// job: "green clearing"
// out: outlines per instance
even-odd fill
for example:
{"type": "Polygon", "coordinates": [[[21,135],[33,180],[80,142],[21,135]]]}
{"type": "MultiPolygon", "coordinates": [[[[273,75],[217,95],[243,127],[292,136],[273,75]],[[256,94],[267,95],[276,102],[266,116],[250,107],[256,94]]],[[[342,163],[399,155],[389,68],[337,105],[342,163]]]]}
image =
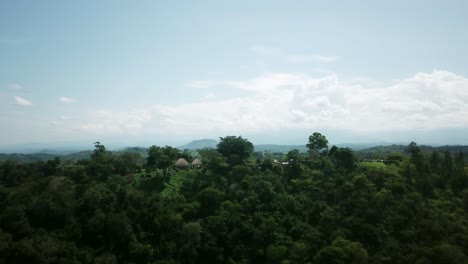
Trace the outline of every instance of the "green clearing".
{"type": "Polygon", "coordinates": [[[387,166],[382,162],[360,162],[359,165],[363,167],[372,168],[386,168],[387,166]]]}

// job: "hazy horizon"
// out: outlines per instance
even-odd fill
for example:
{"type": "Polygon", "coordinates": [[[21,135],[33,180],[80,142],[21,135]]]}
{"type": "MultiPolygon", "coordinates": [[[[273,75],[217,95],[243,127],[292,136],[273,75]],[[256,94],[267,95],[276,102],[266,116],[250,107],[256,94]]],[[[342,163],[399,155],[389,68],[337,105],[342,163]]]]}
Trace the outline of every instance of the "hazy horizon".
{"type": "Polygon", "coordinates": [[[0,121],[0,152],[7,146],[31,144],[89,144],[99,141],[106,145],[145,146],[152,144],[182,145],[192,140],[203,138],[217,139],[227,135],[241,135],[256,144],[305,144],[309,135],[316,131],[323,133],[331,143],[410,143],[441,145],[468,145],[468,32],[465,27],[468,23],[467,1],[396,1],[388,2],[362,1],[313,1],[278,2],[274,1],[198,2],[169,2],[149,1],[127,2],[105,1],[91,2],[27,1],[5,1],[0,4],[0,121]]]}
{"type": "MultiPolygon", "coordinates": [[[[219,141],[219,137],[203,137],[199,138],[172,140],[164,140],[164,138],[143,140],[131,138],[124,141],[116,139],[104,139],[73,141],[30,142],[19,144],[10,144],[0,145],[0,153],[32,153],[44,150],[56,151],[65,150],[69,151],[92,150],[94,147],[93,143],[98,141],[106,146],[109,150],[117,150],[128,147],[148,147],[152,145],[180,147],[196,140],[214,140],[219,141]]],[[[421,133],[411,134],[403,133],[399,135],[393,135],[393,140],[388,140],[388,138],[382,136],[357,136],[351,137],[338,133],[324,134],[329,141],[329,145],[345,145],[349,146],[356,145],[367,145],[371,146],[396,144],[401,145],[406,145],[411,142],[415,142],[419,145],[439,146],[448,145],[468,145],[468,142],[459,142],[456,140],[448,138],[455,134],[465,135],[468,131],[462,130],[458,130],[451,134],[443,130],[436,132],[418,131],[421,133]],[[439,135],[442,140],[436,141],[431,140],[434,135],[439,135]]],[[[252,136],[240,135],[250,141],[255,145],[307,145],[308,136],[313,133],[302,132],[302,137],[283,137],[287,135],[260,135],[252,136]]],[[[344,130],[340,133],[347,133],[344,130]]]]}

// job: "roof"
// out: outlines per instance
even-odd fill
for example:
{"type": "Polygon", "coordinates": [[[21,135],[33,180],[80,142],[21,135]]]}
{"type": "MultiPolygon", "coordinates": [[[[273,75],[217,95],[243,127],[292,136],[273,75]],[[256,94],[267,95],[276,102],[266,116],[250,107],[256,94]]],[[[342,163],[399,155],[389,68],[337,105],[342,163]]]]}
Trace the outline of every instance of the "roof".
{"type": "Polygon", "coordinates": [[[183,158],[179,158],[175,164],[178,167],[186,167],[190,164],[183,158]]]}
{"type": "Polygon", "coordinates": [[[202,163],[197,157],[194,161],[193,159],[192,165],[199,166],[197,165],[202,165],[202,163]]]}

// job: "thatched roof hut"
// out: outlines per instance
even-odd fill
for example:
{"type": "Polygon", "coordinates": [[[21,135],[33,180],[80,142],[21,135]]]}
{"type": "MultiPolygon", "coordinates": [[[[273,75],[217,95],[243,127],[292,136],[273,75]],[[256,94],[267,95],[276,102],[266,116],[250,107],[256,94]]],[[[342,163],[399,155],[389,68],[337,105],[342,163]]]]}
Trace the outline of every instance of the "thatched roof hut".
{"type": "Polygon", "coordinates": [[[176,163],[175,162],[176,167],[181,168],[185,168],[189,166],[189,163],[183,158],[179,158],[176,163]]]}
{"type": "Polygon", "coordinates": [[[191,165],[197,167],[201,166],[202,164],[202,163],[197,157],[196,159],[192,161],[191,165]]]}

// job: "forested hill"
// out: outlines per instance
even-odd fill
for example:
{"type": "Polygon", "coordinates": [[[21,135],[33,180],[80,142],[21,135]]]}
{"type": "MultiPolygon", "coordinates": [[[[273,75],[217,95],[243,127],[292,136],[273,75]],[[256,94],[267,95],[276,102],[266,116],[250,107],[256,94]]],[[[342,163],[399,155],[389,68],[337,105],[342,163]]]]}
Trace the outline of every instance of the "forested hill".
{"type": "Polygon", "coordinates": [[[216,146],[218,143],[218,141],[211,139],[203,139],[199,140],[195,140],[188,143],[184,145],[178,147],[178,149],[183,150],[187,149],[190,150],[195,150],[207,148],[216,148],[216,146]]]}
{"type": "MultiPolygon", "coordinates": [[[[63,160],[77,160],[91,158],[92,150],[62,154],[60,151],[52,155],[51,151],[44,153],[36,153],[24,154],[16,153],[10,154],[0,153],[0,161],[11,160],[15,160],[19,162],[24,162],[47,161],[59,157],[63,160]]],[[[357,153],[358,157],[365,159],[370,158],[382,158],[391,153],[397,153],[406,154],[407,145],[384,145],[375,146],[371,143],[365,144],[351,144],[337,144],[336,147],[348,147],[357,153]]],[[[259,144],[254,146],[254,150],[258,152],[285,154],[295,149],[302,153],[306,153],[309,149],[304,145],[259,144]]],[[[194,151],[206,148],[216,148],[218,141],[207,139],[196,140],[184,145],[178,147],[180,151],[189,150],[194,151]]],[[[427,153],[434,151],[444,152],[448,151],[455,154],[461,151],[465,154],[468,154],[468,146],[457,145],[453,146],[440,146],[434,147],[421,144],[420,149],[427,153]]],[[[149,147],[128,147],[114,152],[115,154],[124,153],[132,153],[139,154],[142,158],[147,158],[149,147]]]]}
{"type": "Polygon", "coordinates": [[[415,142],[406,146],[406,154],[392,153],[382,162],[360,162],[353,150],[329,145],[325,135],[314,133],[307,143],[308,152],[290,151],[277,162],[266,156],[255,156],[253,143],[241,137],[229,136],[222,138],[216,148],[200,150],[196,157],[203,161],[201,167],[188,165],[195,158],[176,148],[151,146],[145,159],[138,153],[140,149],[124,152],[109,152],[104,145],[97,143],[89,159],[71,160],[52,159],[45,162],[19,163],[13,160],[0,161],[0,263],[148,263],[161,264],[184,263],[315,263],[319,264],[372,263],[380,264],[397,263],[468,263],[468,173],[463,152],[455,153],[434,151],[428,157],[415,142]],[[181,157],[188,161],[175,164],[181,157]]]}
{"type": "Polygon", "coordinates": [[[59,157],[64,160],[72,160],[74,161],[82,159],[89,159],[93,151],[89,150],[90,151],[83,151],[67,154],[57,154],[43,153],[21,154],[17,153],[9,154],[0,153],[0,161],[13,160],[20,162],[28,162],[43,161],[52,160],[56,157],[59,157]]]}
{"type": "MultiPolygon", "coordinates": [[[[273,152],[271,153],[277,152],[286,154],[287,153],[295,149],[299,150],[302,154],[308,151],[308,149],[305,144],[301,145],[292,145],[270,144],[256,144],[255,146],[254,144],[255,151],[268,152],[273,152]]],[[[373,147],[379,145],[375,143],[342,143],[340,144],[333,144],[338,147],[347,148],[345,147],[350,148],[355,151],[358,151],[366,149],[370,147],[373,147]]]]}
{"type": "MultiPolygon", "coordinates": [[[[93,151],[89,150],[63,154],[60,152],[53,154],[50,151],[46,153],[36,153],[24,154],[16,153],[10,154],[0,153],[0,161],[11,160],[15,160],[19,162],[26,162],[45,161],[54,159],[55,157],[59,157],[63,160],[71,160],[76,161],[82,159],[89,159],[93,151]]],[[[371,159],[382,158],[391,153],[396,153],[407,154],[407,145],[395,145],[375,146],[371,143],[365,144],[351,144],[337,144],[336,147],[348,147],[357,152],[358,157],[365,159],[371,159]]],[[[301,145],[262,144],[254,145],[254,151],[265,153],[270,153],[285,154],[295,149],[302,153],[306,153],[308,149],[305,144],[301,145]]],[[[194,151],[206,148],[210,148],[214,149],[219,142],[211,139],[204,139],[200,140],[194,140],[187,144],[178,147],[180,151],[189,150],[194,151]]],[[[440,146],[434,147],[421,144],[420,149],[427,153],[434,151],[444,152],[448,151],[455,154],[460,151],[468,155],[468,146],[459,145],[449,146],[440,146]]],[[[145,147],[128,147],[114,152],[115,154],[124,153],[131,153],[138,154],[143,158],[147,157],[149,148],[145,147]]]]}
{"type": "MultiPolygon", "coordinates": [[[[403,154],[407,153],[408,148],[407,145],[400,145],[392,144],[394,145],[378,146],[372,147],[364,149],[357,151],[360,156],[369,158],[378,157],[383,157],[388,154],[393,153],[398,153],[403,154]]],[[[464,154],[468,154],[468,146],[464,145],[454,145],[436,146],[420,145],[419,147],[423,152],[428,153],[435,151],[439,152],[443,152],[447,151],[453,154],[460,152],[464,154]]]]}
{"type": "MultiPolygon", "coordinates": [[[[291,150],[296,149],[302,152],[307,152],[307,148],[304,144],[300,145],[280,144],[254,144],[255,151],[266,152],[279,153],[283,153],[285,154],[291,150]]],[[[194,140],[187,144],[178,147],[178,149],[183,150],[187,149],[190,150],[197,150],[205,148],[216,148],[218,141],[211,139],[202,139],[200,140],[194,140]]],[[[376,143],[343,143],[341,144],[335,144],[336,146],[341,147],[348,147],[356,151],[380,145],[376,143]]]]}

